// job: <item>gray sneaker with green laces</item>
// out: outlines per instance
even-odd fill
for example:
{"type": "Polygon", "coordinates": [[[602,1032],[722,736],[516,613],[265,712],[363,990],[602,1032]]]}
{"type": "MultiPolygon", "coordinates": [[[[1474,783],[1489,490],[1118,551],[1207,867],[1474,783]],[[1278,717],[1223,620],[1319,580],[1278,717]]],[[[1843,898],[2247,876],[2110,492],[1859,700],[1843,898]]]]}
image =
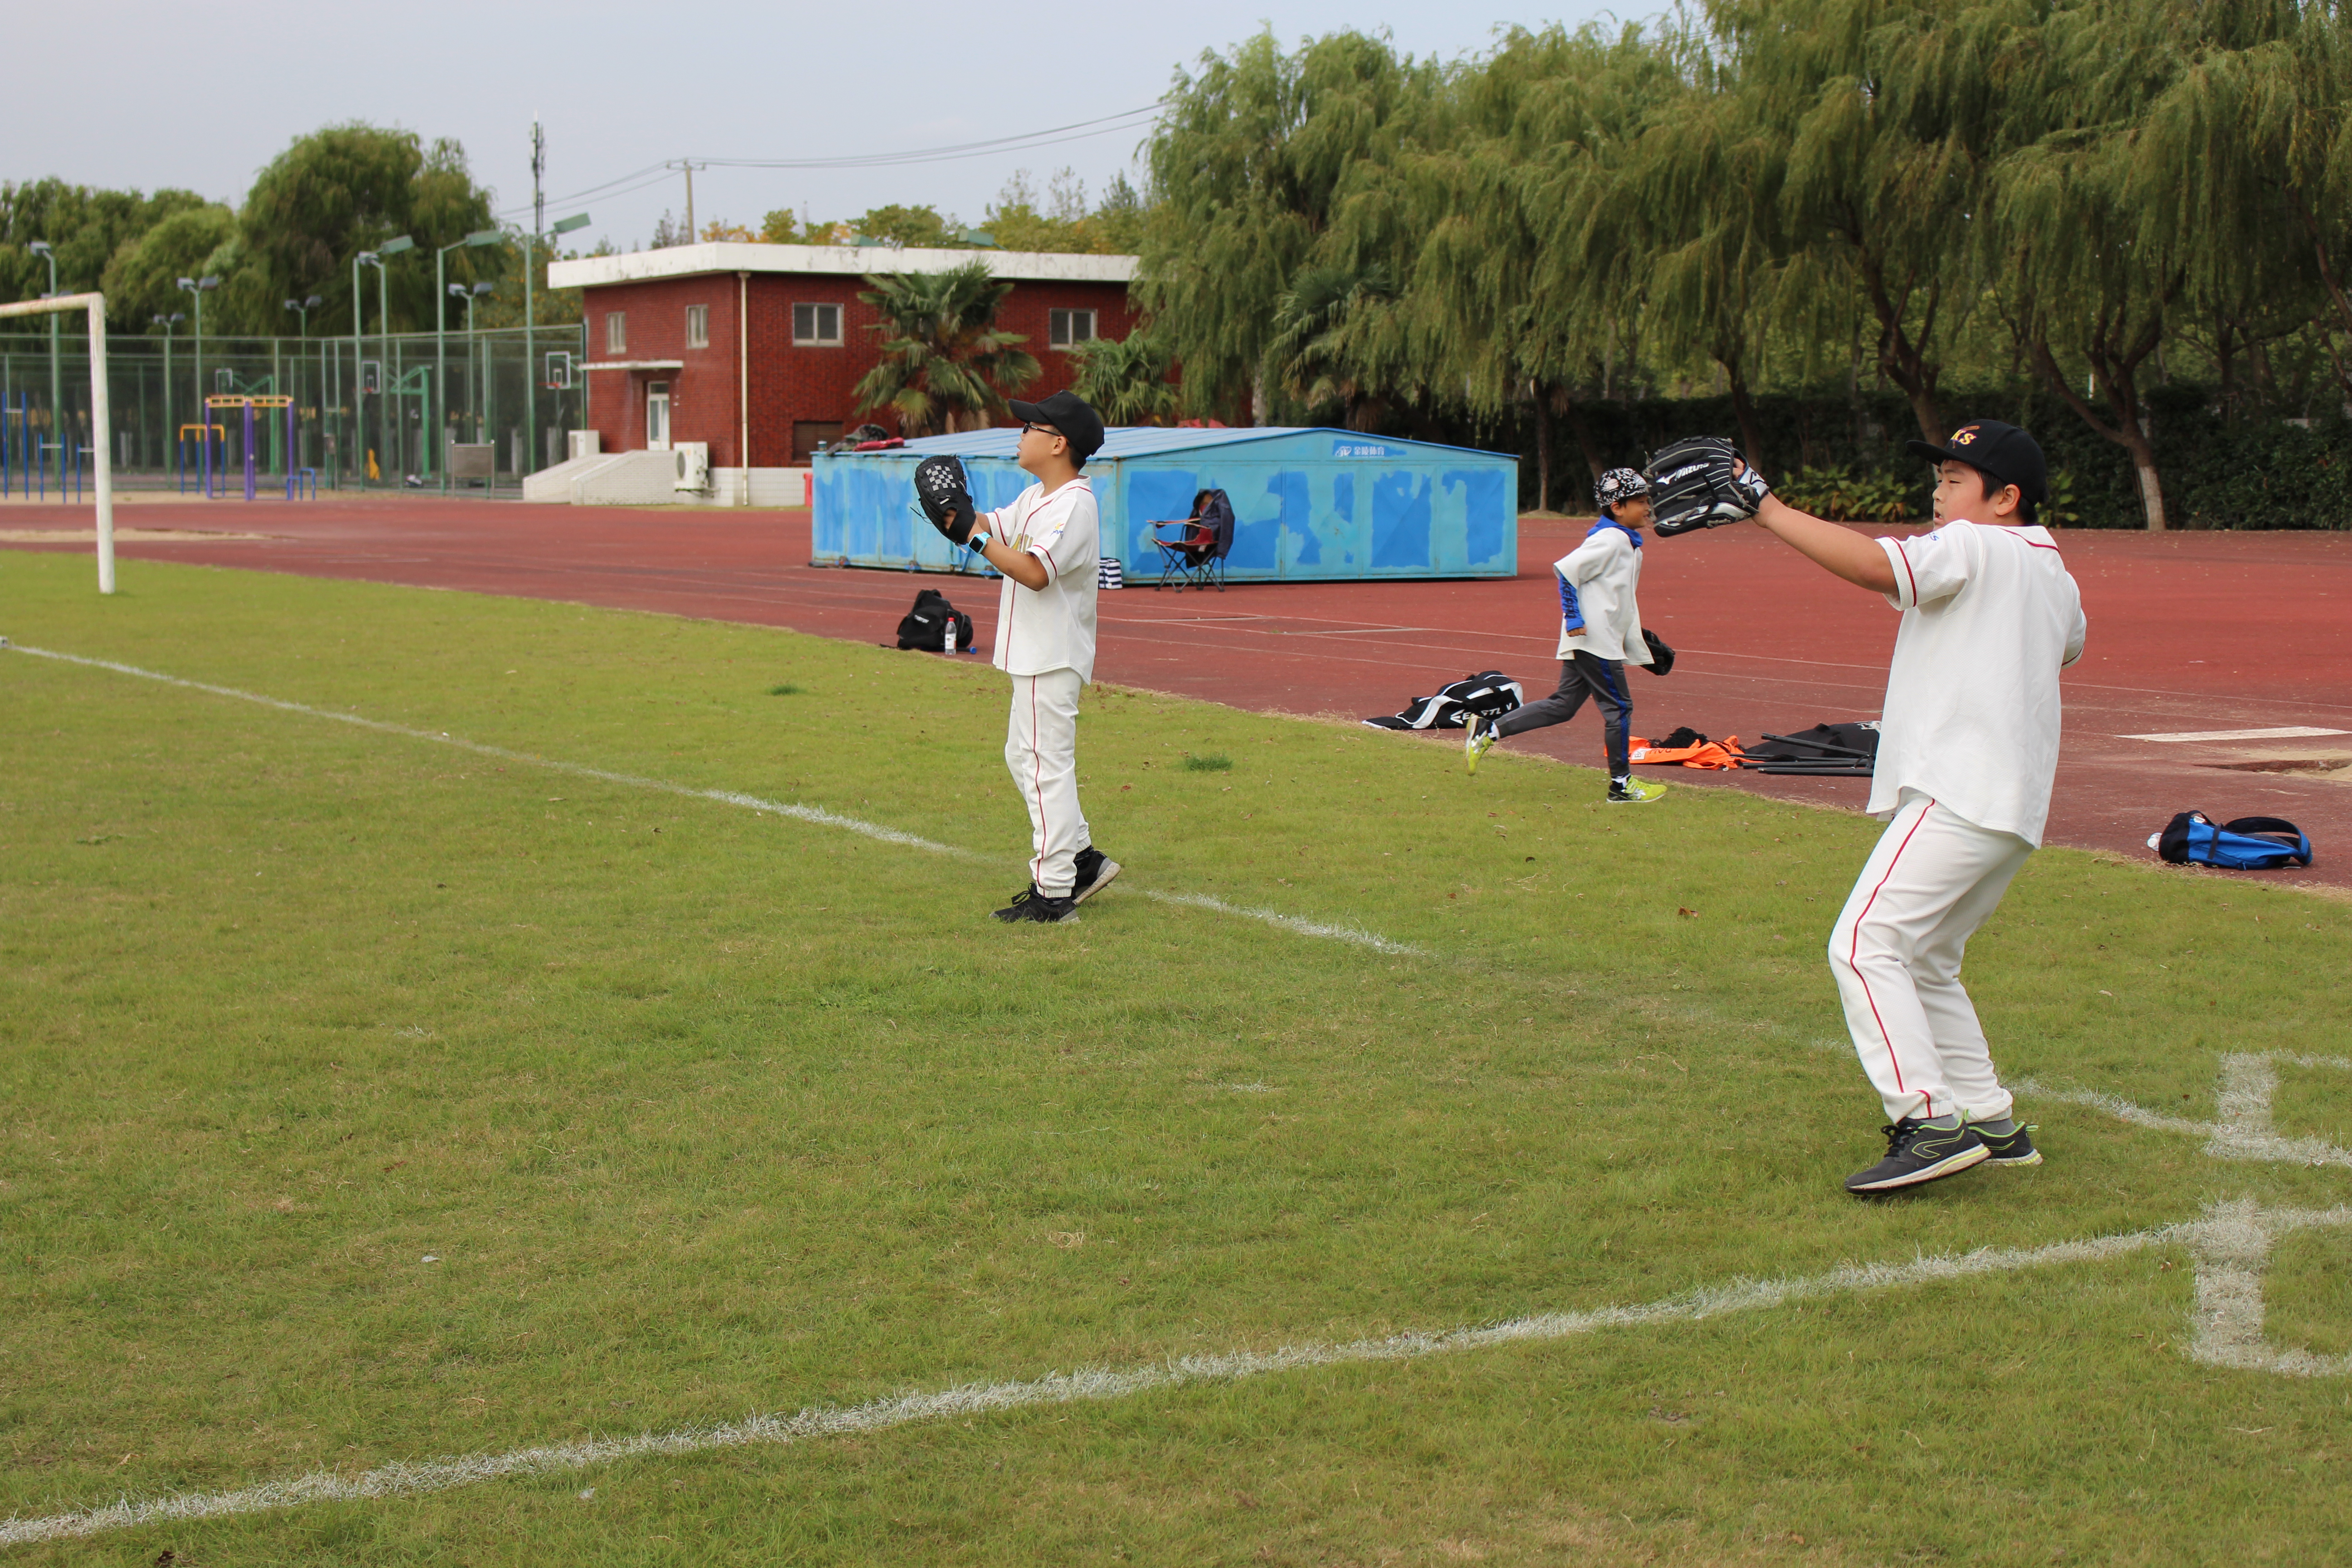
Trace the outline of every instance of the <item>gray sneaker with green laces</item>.
{"type": "Polygon", "coordinates": [[[2039,1129],[2034,1125],[2017,1123],[2007,1133],[1995,1133],[1980,1123],[1971,1122],[1970,1128],[1991,1152],[1984,1163],[1990,1166],[2023,1167],[2042,1163],[2042,1153],[2034,1146],[2030,1134],[2039,1129]]]}

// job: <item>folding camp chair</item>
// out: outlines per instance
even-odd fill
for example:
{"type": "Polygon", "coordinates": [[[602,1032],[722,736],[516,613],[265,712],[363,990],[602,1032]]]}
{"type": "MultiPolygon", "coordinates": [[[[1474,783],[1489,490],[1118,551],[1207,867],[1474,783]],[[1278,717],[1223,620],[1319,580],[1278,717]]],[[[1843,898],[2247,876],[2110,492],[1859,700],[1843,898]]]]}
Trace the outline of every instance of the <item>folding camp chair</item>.
{"type": "Polygon", "coordinates": [[[1161,554],[1162,572],[1154,590],[1172,585],[1180,594],[1187,584],[1202,590],[1213,585],[1222,593],[1224,589],[1225,562],[1233,546],[1236,518],[1223,490],[1212,489],[1196,492],[1191,518],[1151,522],[1151,540],[1161,554]]]}

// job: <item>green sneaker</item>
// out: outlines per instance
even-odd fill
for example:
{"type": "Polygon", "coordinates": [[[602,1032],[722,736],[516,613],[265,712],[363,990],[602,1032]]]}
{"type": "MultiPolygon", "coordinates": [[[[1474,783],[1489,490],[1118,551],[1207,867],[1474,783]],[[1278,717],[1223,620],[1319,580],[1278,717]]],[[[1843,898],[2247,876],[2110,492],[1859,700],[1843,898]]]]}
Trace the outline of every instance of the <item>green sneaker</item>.
{"type": "Polygon", "coordinates": [[[1667,791],[1666,785],[1648,783],[1630,777],[1623,780],[1612,782],[1607,795],[1610,804],[1648,804],[1661,799],[1667,791]]]}
{"type": "Polygon", "coordinates": [[[1482,715],[1472,714],[1465,727],[1465,753],[1467,773],[1475,774],[1479,761],[1492,746],[1497,738],[1493,728],[1492,721],[1482,715]]]}

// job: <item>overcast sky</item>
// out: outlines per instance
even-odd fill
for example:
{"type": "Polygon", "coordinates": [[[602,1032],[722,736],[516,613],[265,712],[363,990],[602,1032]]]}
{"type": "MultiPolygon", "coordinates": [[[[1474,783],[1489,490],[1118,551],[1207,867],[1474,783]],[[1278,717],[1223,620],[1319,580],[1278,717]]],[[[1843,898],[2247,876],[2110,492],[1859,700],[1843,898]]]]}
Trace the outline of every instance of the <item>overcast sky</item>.
{"type": "MultiPolygon", "coordinates": [[[[624,249],[645,241],[665,209],[684,215],[683,178],[673,171],[621,189],[593,190],[665,160],[830,158],[947,146],[1067,125],[1147,107],[1205,49],[1224,50],[1269,22],[1283,45],[1342,27],[1387,28],[1402,49],[1451,58],[1488,48],[1499,29],[1653,12],[1650,5],[1612,11],[1585,0],[1498,0],[1445,5],[1394,0],[1207,0],[1099,5],[981,5],[908,0],[891,5],[614,4],[588,0],[563,6],[422,0],[366,5],[254,0],[204,10],[145,0],[89,0],[12,13],[8,104],[0,179],[46,177],[109,187],[182,186],[232,204],[291,139],[324,124],[354,119],[457,139],[509,218],[529,214],[530,128],[535,113],[547,128],[549,219],[586,209],[594,221],[576,240],[604,236],[624,249]]],[[[1125,128],[1054,145],[921,164],[857,170],[707,170],[695,174],[695,215],[757,226],[764,212],[786,205],[823,221],[889,203],[929,204],[971,222],[1023,167],[1042,194],[1054,169],[1071,165],[1094,195],[1131,163],[1142,132],[1125,128]]]]}

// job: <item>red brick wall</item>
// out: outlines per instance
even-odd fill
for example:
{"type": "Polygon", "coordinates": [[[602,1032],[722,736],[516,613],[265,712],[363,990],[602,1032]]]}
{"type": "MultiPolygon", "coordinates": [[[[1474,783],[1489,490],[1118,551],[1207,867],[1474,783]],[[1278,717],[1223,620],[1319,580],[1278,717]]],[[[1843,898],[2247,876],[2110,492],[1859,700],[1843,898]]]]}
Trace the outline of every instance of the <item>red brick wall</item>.
{"type": "MultiPolygon", "coordinates": [[[[678,372],[593,372],[589,374],[588,418],[607,452],[643,448],[646,383],[667,378],[671,384],[671,435],[673,441],[708,441],[713,466],[740,466],[735,274],[727,273],[590,288],[585,300],[591,360],[683,360],[678,372]],[[696,302],[710,306],[709,347],[685,347],[686,307],[696,302]],[[627,312],[627,349],[618,355],[607,352],[605,316],[615,310],[627,312]]],[[[878,311],[856,299],[866,285],[860,277],[801,274],[753,274],[748,279],[751,467],[782,467],[791,462],[793,426],[801,420],[858,424],[853,388],[879,358],[878,311]],[[835,303],[843,308],[843,345],[837,348],[793,346],[792,309],[795,303],[835,303]]],[[[1067,353],[1049,348],[1048,310],[1059,308],[1094,309],[1100,336],[1124,338],[1134,325],[1124,284],[1020,280],[1000,308],[999,321],[1008,331],[1024,334],[1042,371],[1027,395],[1038,398],[1066,386],[1075,374],[1067,353]]],[[[864,416],[896,432],[897,418],[884,410],[864,416]]]]}

